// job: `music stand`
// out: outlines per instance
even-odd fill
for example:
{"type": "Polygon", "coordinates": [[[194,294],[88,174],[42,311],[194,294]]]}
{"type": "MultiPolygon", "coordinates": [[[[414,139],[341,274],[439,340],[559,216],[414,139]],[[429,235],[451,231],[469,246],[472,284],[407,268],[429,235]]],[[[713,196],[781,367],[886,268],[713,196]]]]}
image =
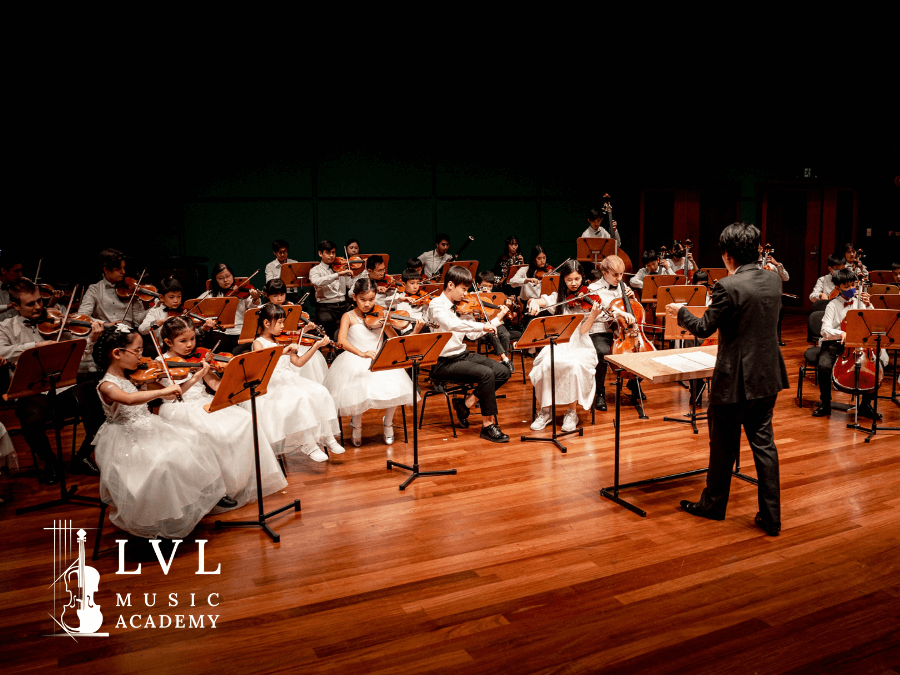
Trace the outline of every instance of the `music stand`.
{"type": "Polygon", "coordinates": [[[674,286],[665,286],[658,289],[656,314],[657,320],[661,316],[665,314],[665,307],[671,303],[678,303],[690,306],[698,306],[702,307],[706,306],[707,290],[706,286],[702,285],[676,285],[674,286]]]}
{"type": "Polygon", "coordinates": [[[515,265],[510,265],[507,276],[503,283],[509,284],[510,280],[515,276],[522,267],[527,268],[528,264],[515,265]]]}
{"type": "Polygon", "coordinates": [[[474,279],[475,279],[479,264],[478,261],[468,260],[458,261],[451,260],[443,263],[440,279],[440,283],[443,284],[447,273],[450,268],[455,266],[462,267],[468,270],[474,279]]]}
{"type": "MultiPolygon", "coordinates": [[[[242,325],[242,329],[237,341],[238,344],[246,344],[252,342],[257,337],[258,315],[261,307],[246,310],[244,316],[244,321],[242,325]]],[[[286,315],[283,331],[295,331],[299,330],[299,324],[303,309],[300,305],[282,305],[282,309],[285,311],[286,315]]]]}
{"type": "Polygon", "coordinates": [[[551,399],[552,438],[533,437],[521,436],[521,442],[550,442],[556,445],[562,453],[566,453],[568,449],[556,439],[577,432],[579,436],[583,436],[583,428],[580,426],[571,431],[557,433],[556,428],[555,364],[555,345],[568,342],[584,317],[582,313],[574,314],[553,315],[546,317],[536,317],[531,321],[523,334],[515,344],[515,348],[522,349],[550,346],[550,361],[551,369],[550,373],[551,399]]]}
{"type": "Polygon", "coordinates": [[[622,259],[625,267],[625,272],[631,273],[633,269],[632,263],[629,257],[613,238],[581,237],[576,240],[576,260],[583,262],[589,262],[596,265],[609,255],[616,255],[622,259]]]}
{"type": "Polygon", "coordinates": [[[870,301],[875,309],[900,309],[900,295],[896,294],[870,294],[870,301]]]}
{"type": "Polygon", "coordinates": [[[727,268],[701,268],[697,271],[702,271],[708,273],[709,284],[712,285],[724,277],[728,276],[728,272],[727,268]]]}
{"type": "MultiPolygon", "coordinates": [[[[847,322],[845,344],[845,349],[858,347],[871,348],[873,339],[875,343],[875,377],[873,415],[871,429],[858,424],[858,416],[852,424],[847,424],[847,428],[869,432],[865,440],[867,443],[879,431],[900,430],[900,427],[886,427],[877,425],[879,378],[881,364],[880,355],[882,338],[887,338],[887,349],[900,349],[900,311],[879,309],[849,310],[846,317],[847,322]]],[[[855,382],[858,388],[860,367],[857,361],[855,382]]]]}
{"type": "MultiPolygon", "coordinates": [[[[697,402],[705,386],[705,382],[698,388],[699,379],[690,379],[689,384],[691,407],[691,412],[683,414],[686,419],[664,416],[664,421],[687,424],[691,424],[694,433],[699,434],[696,421],[707,419],[707,413],[697,414],[696,409],[697,402]]],[[[686,329],[679,325],[676,317],[666,315],[664,340],[696,340],[697,338],[686,329]]],[[[687,310],[696,317],[702,317],[708,309],[706,306],[686,306],[687,310]]],[[[718,338],[718,330],[713,337],[718,338]]]]}
{"type": "Polygon", "coordinates": [[[266,393],[268,384],[283,350],[279,345],[254,352],[250,352],[234,357],[227,365],[213,400],[203,407],[209,414],[250,399],[251,408],[257,489],[258,517],[256,521],[215,521],[215,529],[219,530],[226,527],[260,527],[270,536],[274,543],[280,543],[280,536],[269,527],[265,520],[291,508],[296,512],[301,510],[300,500],[297,499],[268,513],[265,512],[260,471],[260,463],[256,398],[266,393]]]}
{"type": "Polygon", "coordinates": [[[884,284],[895,285],[896,283],[893,277],[893,272],[890,270],[869,270],[868,274],[870,282],[874,284],[884,284]]]}
{"type": "Polygon", "coordinates": [[[548,296],[558,291],[560,282],[560,278],[559,274],[545,274],[540,281],[540,294],[543,296],[548,296]]]}
{"type": "Polygon", "coordinates": [[[387,460],[387,469],[390,470],[395,466],[412,473],[399,487],[402,492],[412,481],[421,476],[456,475],[457,469],[433,471],[420,471],[418,459],[418,426],[415,422],[418,418],[418,396],[416,392],[420,365],[435,365],[443,348],[453,335],[449,332],[437,332],[432,333],[394,337],[383,342],[369,368],[373,372],[397,369],[412,369],[413,401],[413,450],[414,454],[412,467],[391,460],[387,460]]]}
{"type": "Polygon", "coordinates": [[[239,299],[235,297],[208,297],[201,299],[193,299],[185,301],[184,306],[187,311],[193,311],[203,317],[216,319],[222,328],[230,328],[235,326],[235,317],[239,299]]]}
{"type": "Polygon", "coordinates": [[[48,408],[54,427],[57,455],[56,459],[60,482],[60,498],[45,503],[17,509],[17,515],[68,504],[74,502],[101,508],[100,529],[105,515],[106,505],[99,498],[76,495],[77,485],[67,489],[66,484],[60,428],[56,407],[58,388],[76,384],[79,365],[87,343],[85,339],[75,339],[27,349],[19,355],[8,391],[3,397],[7,401],[48,392],[48,408]]]}
{"type": "Polygon", "coordinates": [[[280,275],[280,280],[285,283],[286,288],[297,288],[309,286],[309,276],[311,269],[319,264],[319,262],[297,262],[295,263],[288,263],[281,266],[280,275]]]}
{"type": "Polygon", "coordinates": [[[871,295],[895,295],[900,294],[900,287],[888,284],[870,284],[867,292],[871,295]]]}

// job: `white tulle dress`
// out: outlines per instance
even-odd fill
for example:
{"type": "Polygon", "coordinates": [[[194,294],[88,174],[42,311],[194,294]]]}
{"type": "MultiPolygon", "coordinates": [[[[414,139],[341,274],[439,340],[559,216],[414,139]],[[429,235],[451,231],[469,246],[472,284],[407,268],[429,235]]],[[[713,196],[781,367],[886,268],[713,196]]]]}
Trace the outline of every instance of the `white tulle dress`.
{"type": "MultiPolygon", "coordinates": [[[[581,334],[580,328],[576,328],[570,341],[554,347],[554,364],[556,384],[556,406],[565,406],[575,401],[586,410],[590,410],[595,394],[595,371],[599,360],[589,334],[581,334]]],[[[542,348],[534,360],[529,376],[534,387],[538,406],[542,408],[550,408],[552,400],[550,346],[542,348]]]]}
{"type": "MultiPolygon", "coordinates": [[[[404,369],[370,372],[371,360],[356,355],[345,350],[332,363],[324,383],[325,387],[330,391],[341,416],[357,416],[370,409],[386,409],[402,405],[413,405],[413,392],[412,381],[404,369]]],[[[348,339],[358,350],[377,352],[380,332],[371,330],[361,323],[355,323],[348,328],[348,339]]]]}
{"type": "MultiPolygon", "coordinates": [[[[290,363],[290,368],[303,377],[319,384],[323,384],[329,369],[326,360],[318,349],[315,354],[302,366],[299,368],[290,363]]],[[[297,355],[301,356],[312,347],[299,345],[297,355]]]]}
{"type": "MultiPolygon", "coordinates": [[[[240,406],[234,406],[209,413],[202,407],[213,400],[202,381],[196,383],[182,395],[183,402],[165,400],[158,414],[165,420],[174,421],[188,426],[213,440],[219,467],[224,481],[226,494],[237,502],[239,507],[256,499],[255,459],[251,413],[240,406]]],[[[260,478],[264,497],[286,487],[287,483],[270,444],[263,430],[259,429],[260,478]]],[[[167,386],[170,382],[164,377],[160,384],[167,386]]],[[[176,381],[179,385],[190,378],[176,381]]]]}
{"type": "MultiPolygon", "coordinates": [[[[165,420],[151,413],[146,405],[108,404],[99,396],[107,419],[94,438],[96,461],[101,470],[100,483],[100,498],[110,505],[110,521],[118,527],[134,535],[147,538],[182,538],[189,534],[203,517],[213,509],[226,492],[213,439],[184,424],[165,420]]],[[[128,394],[138,391],[131,382],[108,373],[98,383],[111,382],[128,394]]]]}
{"type": "MultiPolygon", "coordinates": [[[[281,355],[268,385],[267,393],[256,399],[259,424],[264,431],[276,455],[290,455],[302,452],[309,454],[328,439],[339,434],[339,425],[336,407],[331,395],[325,387],[300,375],[290,361],[290,355],[281,355]]],[[[259,336],[256,341],[265,348],[278,346],[274,342],[259,336]]],[[[250,401],[241,404],[245,409],[250,410],[250,401]]]]}

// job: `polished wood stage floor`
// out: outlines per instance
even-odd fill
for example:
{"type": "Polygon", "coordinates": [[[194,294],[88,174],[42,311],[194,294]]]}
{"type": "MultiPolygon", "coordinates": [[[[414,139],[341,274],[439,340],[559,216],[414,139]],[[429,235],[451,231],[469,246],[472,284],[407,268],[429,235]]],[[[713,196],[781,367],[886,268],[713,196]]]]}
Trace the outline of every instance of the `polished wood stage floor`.
{"type": "MultiPolygon", "coordinates": [[[[0,479],[2,529],[0,642],[4,673],[264,673],[581,673],[898,673],[900,669],[900,445],[897,432],[881,432],[868,444],[863,433],[846,428],[846,413],[819,420],[809,415],[817,394],[810,374],[801,411],[788,390],[780,396],[774,418],[781,465],[784,530],[779,538],[766,537],[752,522],[758,506],[754,485],[735,480],[726,521],[701,521],[678,510],[679,499],[697,499],[705,481],[701,475],[628,491],[624,496],[648,512],[644,519],[599,496],[613,478],[613,411],[598,413],[595,427],[584,411],[585,436],[567,438],[567,455],[548,444],[517,442],[530,420],[531,394],[516,371],[500,407],[503,427],[515,440],[504,446],[480,441],[472,429],[453,439],[440,398],[429,401],[420,447],[423,469],[458,468],[459,475],[418,479],[404,492],[397,491],[407,472],[386,470],[385,460],[411,461],[411,445],[384,446],[376,413],[365,415],[364,445],[326,464],[305,463],[289,475],[289,488],[266,501],[267,509],[299,497],[303,511],[285,513],[271,521],[282,539],[276,546],[258,530],[215,531],[208,516],[184,544],[166,576],[157,563],[143,565],[141,575],[119,575],[115,540],[124,536],[107,522],[102,541],[97,595],[108,637],[53,638],[53,549],[50,528],[55,518],[94,528],[97,510],[75,506],[16,516],[15,508],[51,499],[56,492],[25,476],[0,479]],[[219,615],[215,626],[176,628],[177,616],[219,615]],[[198,548],[193,539],[206,539],[206,569],[221,565],[221,575],[197,575],[198,548]],[[117,594],[132,593],[132,607],[117,607],[117,594]],[[156,594],[156,606],[146,608],[143,594],[156,594]],[[209,593],[218,593],[218,607],[207,606],[209,593]],[[180,604],[170,608],[167,598],[175,592],[180,604]]],[[[649,420],[639,420],[630,407],[623,410],[623,482],[705,466],[708,450],[705,422],[698,434],[661,418],[688,410],[688,392],[675,384],[647,387],[649,420]]],[[[784,352],[794,388],[805,345],[805,317],[787,316],[784,352]]],[[[881,400],[886,425],[900,425],[900,407],[881,400]]],[[[75,478],[80,494],[98,495],[97,479],[75,478]]],[[[14,438],[23,470],[32,462],[20,435],[14,438]]],[[[236,520],[255,517],[255,504],[226,516],[236,520]]],[[[12,411],[4,409],[0,418],[9,428],[18,427],[12,411]]],[[[744,444],[743,467],[754,476],[751,454],[744,444]]]]}

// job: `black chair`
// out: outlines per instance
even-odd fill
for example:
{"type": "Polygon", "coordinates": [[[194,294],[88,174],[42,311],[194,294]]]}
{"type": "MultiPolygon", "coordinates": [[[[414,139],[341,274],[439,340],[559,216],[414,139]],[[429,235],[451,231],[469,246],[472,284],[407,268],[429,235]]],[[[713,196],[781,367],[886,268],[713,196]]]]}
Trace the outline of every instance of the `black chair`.
{"type": "Polygon", "coordinates": [[[817,365],[818,359],[821,349],[817,344],[821,336],[821,328],[825,311],[817,311],[811,313],[808,318],[808,328],[807,341],[812,345],[804,352],[804,363],[799,367],[798,387],[796,401],[797,406],[803,408],[802,395],[803,385],[807,370],[811,368],[814,374],[814,383],[818,385],[817,378],[817,365]]]}
{"type": "Polygon", "coordinates": [[[468,383],[455,382],[450,380],[445,380],[432,376],[430,367],[422,370],[426,375],[427,379],[433,384],[433,390],[422,392],[422,405],[418,422],[418,428],[422,429],[427,400],[433,396],[445,396],[448,408],[448,413],[454,438],[457,438],[456,425],[454,421],[454,413],[451,403],[451,396],[460,396],[465,398],[475,389],[475,385],[468,383]]]}
{"type": "MultiPolygon", "coordinates": [[[[527,384],[525,369],[524,354],[523,350],[510,347],[510,358],[513,359],[517,353],[520,356],[521,372],[523,380],[523,384],[527,384]]],[[[476,345],[476,350],[478,354],[484,353],[486,356],[491,343],[489,336],[486,335],[479,338],[476,345]]]]}

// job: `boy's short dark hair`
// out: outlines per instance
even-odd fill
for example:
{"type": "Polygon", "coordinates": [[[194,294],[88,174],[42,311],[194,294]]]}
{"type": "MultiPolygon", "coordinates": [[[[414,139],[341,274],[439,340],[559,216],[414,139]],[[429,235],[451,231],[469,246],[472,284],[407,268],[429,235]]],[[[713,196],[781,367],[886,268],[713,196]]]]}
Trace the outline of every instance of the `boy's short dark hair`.
{"type": "Polygon", "coordinates": [[[439,232],[441,233],[438,233],[435,239],[435,243],[439,243],[442,241],[447,241],[448,243],[451,241],[450,237],[447,233],[443,232],[439,232]]]}
{"type": "Polygon", "coordinates": [[[422,280],[422,275],[418,270],[407,268],[401,274],[401,278],[403,282],[415,280],[422,280]]]}
{"type": "Polygon", "coordinates": [[[836,270],[832,275],[832,280],[835,286],[838,286],[856,281],[858,281],[858,277],[856,273],[850,269],[844,268],[845,269],[836,270]]]}
{"type": "Polygon", "coordinates": [[[4,270],[8,271],[16,265],[24,262],[18,251],[4,248],[5,249],[0,250],[0,270],[4,270]]]}
{"type": "Polygon", "coordinates": [[[642,257],[642,262],[645,267],[649,262],[659,259],[659,256],[655,251],[651,249],[643,252],[642,257]]]}
{"type": "Polygon", "coordinates": [[[366,260],[366,269],[371,271],[375,269],[377,265],[384,263],[384,258],[380,255],[376,254],[369,256],[366,260]]]}
{"type": "Polygon", "coordinates": [[[289,249],[289,244],[287,240],[281,239],[275,239],[272,244],[273,253],[277,253],[281,248],[289,249]]]}
{"type": "Polygon", "coordinates": [[[287,288],[284,282],[280,279],[271,279],[266,284],[264,290],[267,296],[278,295],[287,293],[287,288]]]}
{"type": "Polygon", "coordinates": [[[21,278],[9,286],[8,290],[11,302],[18,304],[20,304],[21,295],[31,295],[37,291],[37,286],[29,279],[25,277],[21,277],[21,278]]]}
{"type": "Polygon", "coordinates": [[[709,281],[709,276],[707,272],[699,270],[693,274],[692,280],[692,284],[697,285],[708,285],[709,281]]]}
{"type": "Polygon", "coordinates": [[[327,239],[320,242],[318,246],[318,251],[321,252],[328,251],[336,249],[336,244],[332,241],[327,239]]]}
{"type": "Polygon", "coordinates": [[[407,268],[416,270],[424,268],[424,263],[418,258],[410,258],[407,262],[407,268]]]}
{"type": "Polygon", "coordinates": [[[760,230],[755,225],[744,222],[736,222],[726,227],[719,236],[719,246],[721,251],[726,253],[732,257],[739,266],[757,261],[759,257],[760,230]]]}
{"type": "Polygon", "coordinates": [[[891,267],[892,271],[896,271],[896,270],[900,269],[900,262],[893,262],[891,267]]]}
{"type": "Polygon", "coordinates": [[[113,270],[118,268],[125,259],[125,256],[122,252],[115,249],[110,248],[108,249],[104,249],[99,255],[99,261],[104,270],[113,270]]]}
{"type": "Polygon", "coordinates": [[[838,265],[843,265],[847,263],[843,255],[832,254],[828,256],[827,263],[828,267],[834,267],[838,265]]]}
{"type": "Polygon", "coordinates": [[[496,283],[494,274],[492,270],[487,269],[479,271],[477,276],[479,282],[484,282],[493,284],[496,283]]]}
{"type": "Polygon", "coordinates": [[[444,289],[448,289],[448,284],[452,282],[456,286],[462,285],[468,287],[472,286],[473,282],[473,278],[470,272],[467,268],[459,266],[451,266],[445,277],[444,284],[444,289]]]}
{"type": "Polygon", "coordinates": [[[171,292],[183,293],[183,287],[179,281],[174,276],[170,276],[161,280],[158,291],[161,296],[171,292]]]}

